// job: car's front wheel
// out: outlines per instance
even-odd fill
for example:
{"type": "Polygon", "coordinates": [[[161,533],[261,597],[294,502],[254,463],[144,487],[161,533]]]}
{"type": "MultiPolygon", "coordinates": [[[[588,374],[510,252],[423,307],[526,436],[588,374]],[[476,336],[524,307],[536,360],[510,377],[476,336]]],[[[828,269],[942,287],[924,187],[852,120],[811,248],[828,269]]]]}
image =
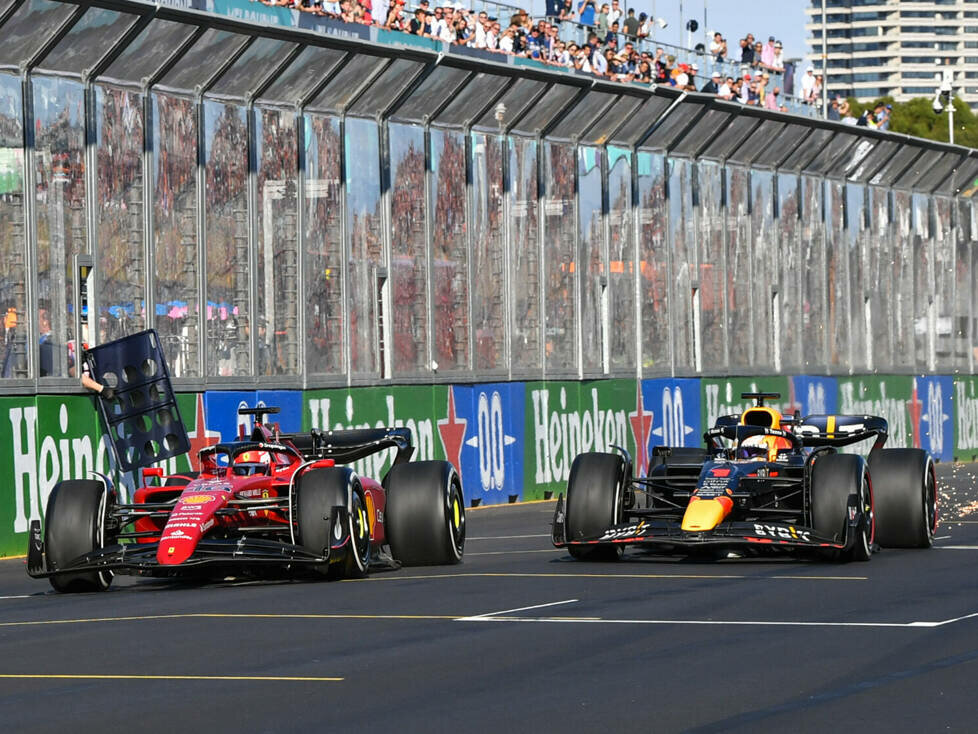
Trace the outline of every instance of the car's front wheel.
{"type": "MultiPolygon", "coordinates": [[[[565,520],[565,535],[567,542],[599,536],[610,527],[620,522],[622,514],[624,460],[618,454],[590,452],[578,455],[572,464],[568,481],[565,520]]],[[[585,545],[569,545],[568,549],[572,557],[578,560],[616,560],[623,555],[623,546],[605,542],[585,545]]]]}
{"type": "MultiPolygon", "coordinates": [[[[48,570],[55,571],[66,567],[76,558],[106,546],[105,519],[110,498],[103,482],[93,480],[66,480],[57,484],[49,496],[46,510],[44,539],[48,570]]],[[[52,587],[59,592],[86,592],[108,590],[114,575],[109,571],[86,571],[74,573],[60,574],[49,577],[52,587]]]]}

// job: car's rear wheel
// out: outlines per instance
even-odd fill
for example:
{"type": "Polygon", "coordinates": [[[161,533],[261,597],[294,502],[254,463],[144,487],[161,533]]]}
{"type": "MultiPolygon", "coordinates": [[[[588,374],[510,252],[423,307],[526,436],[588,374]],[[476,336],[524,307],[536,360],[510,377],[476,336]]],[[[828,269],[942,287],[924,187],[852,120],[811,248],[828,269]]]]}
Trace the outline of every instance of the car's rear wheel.
{"type": "Polygon", "coordinates": [[[329,561],[317,567],[317,571],[330,578],[355,578],[364,576],[367,572],[369,553],[369,527],[362,487],[356,473],[350,467],[328,467],[308,470],[298,477],[293,502],[293,522],[297,532],[297,543],[312,553],[323,556],[330,555],[329,561]],[[333,507],[346,508],[346,527],[332,525],[333,507]],[[349,541],[340,553],[331,553],[329,549],[334,540],[342,539],[344,533],[349,533],[349,541]]]}
{"type": "MultiPolygon", "coordinates": [[[[57,484],[49,495],[45,518],[45,551],[49,570],[53,571],[67,567],[70,562],[81,556],[105,546],[105,518],[110,500],[109,494],[102,482],[93,480],[67,480],[57,484]]],[[[49,577],[52,587],[58,592],[80,592],[103,591],[109,588],[113,576],[110,571],[88,571],[75,573],[61,574],[49,577]]]]}
{"type": "Polygon", "coordinates": [[[869,471],[876,494],[878,529],[877,539],[882,547],[929,548],[933,543],[938,520],[937,511],[937,486],[934,462],[926,452],[920,449],[883,449],[871,453],[869,457],[869,471]]]}
{"type": "Polygon", "coordinates": [[[863,458],[854,455],[831,454],[815,459],[811,480],[811,510],[814,529],[818,534],[838,542],[848,541],[847,534],[849,530],[849,495],[857,494],[860,520],[855,529],[856,536],[848,548],[829,554],[835,559],[841,561],[867,561],[871,559],[876,525],[872,487],[863,458]]]}
{"type": "Polygon", "coordinates": [[[385,531],[393,557],[404,565],[447,565],[459,563],[463,557],[465,538],[465,522],[464,499],[460,478],[451,463],[444,461],[422,461],[394,465],[383,482],[387,491],[385,531]]]}
{"type": "MultiPolygon", "coordinates": [[[[597,537],[622,520],[622,492],[624,461],[620,455],[615,454],[591,452],[578,455],[572,464],[568,481],[565,517],[565,536],[568,541],[597,537]]],[[[596,543],[585,545],[569,545],[568,549],[572,557],[578,560],[616,560],[624,554],[622,544],[606,543],[596,543]]]]}

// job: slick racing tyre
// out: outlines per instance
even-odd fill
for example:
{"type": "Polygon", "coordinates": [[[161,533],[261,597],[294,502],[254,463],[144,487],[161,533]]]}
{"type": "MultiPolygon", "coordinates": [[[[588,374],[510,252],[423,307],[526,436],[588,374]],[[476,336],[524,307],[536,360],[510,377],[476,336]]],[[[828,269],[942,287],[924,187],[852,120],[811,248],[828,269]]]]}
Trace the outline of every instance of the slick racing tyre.
{"type": "Polygon", "coordinates": [[[329,562],[317,567],[317,571],[330,578],[358,578],[366,575],[370,548],[369,525],[364,496],[360,481],[354,471],[348,467],[331,467],[307,470],[297,478],[293,506],[293,523],[297,533],[296,542],[315,555],[330,555],[329,562]],[[346,508],[346,517],[340,514],[341,522],[349,523],[347,527],[332,527],[333,507],[346,508]],[[349,533],[349,541],[343,549],[332,553],[328,550],[333,542],[342,538],[344,533],[349,533]]]}
{"type": "Polygon", "coordinates": [[[385,530],[393,557],[404,565],[446,565],[459,563],[464,553],[465,531],[464,499],[460,478],[451,463],[444,461],[422,461],[394,465],[385,479],[387,494],[385,530]]]}
{"type": "MultiPolygon", "coordinates": [[[[624,460],[617,454],[591,452],[578,455],[572,464],[568,481],[565,520],[566,537],[568,541],[598,536],[610,527],[620,522],[622,515],[622,487],[624,460]]],[[[624,548],[619,544],[598,544],[589,546],[567,546],[571,556],[578,560],[616,560],[622,556],[624,548]]]]}
{"type": "Polygon", "coordinates": [[[846,540],[849,548],[832,554],[837,561],[867,561],[871,559],[876,523],[875,519],[872,486],[862,458],[854,455],[829,454],[815,459],[811,480],[811,509],[814,529],[821,535],[839,542],[846,540]],[[855,530],[856,538],[847,538],[848,526],[848,502],[850,493],[856,493],[861,517],[855,530]]]}
{"type": "MultiPolygon", "coordinates": [[[[45,518],[44,541],[48,570],[53,571],[66,567],[74,559],[105,546],[105,518],[110,498],[102,482],[93,480],[67,480],[57,484],[49,495],[45,518]]],[[[111,571],[88,571],[48,577],[52,586],[58,592],[80,592],[103,591],[109,588],[113,577],[111,571]]]]}
{"type": "Polygon", "coordinates": [[[876,508],[878,524],[877,540],[882,547],[927,548],[932,546],[937,525],[937,491],[936,474],[933,461],[927,453],[920,449],[882,449],[871,453],[869,457],[869,470],[876,496],[876,508]]]}
{"type": "Polygon", "coordinates": [[[168,477],[165,481],[163,486],[170,487],[174,487],[187,486],[191,481],[199,476],[199,472],[195,471],[189,471],[168,477]]]}

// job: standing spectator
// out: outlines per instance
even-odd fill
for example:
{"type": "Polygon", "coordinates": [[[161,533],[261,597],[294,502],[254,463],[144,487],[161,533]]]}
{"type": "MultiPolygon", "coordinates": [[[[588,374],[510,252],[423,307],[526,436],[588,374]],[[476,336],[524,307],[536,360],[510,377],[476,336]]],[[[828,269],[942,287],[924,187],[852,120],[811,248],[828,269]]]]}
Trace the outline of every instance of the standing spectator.
{"type": "Polygon", "coordinates": [[[476,48],[486,48],[486,30],[485,25],[488,21],[488,16],[487,12],[483,11],[478,14],[476,21],[473,24],[472,30],[473,36],[473,46],[476,48]]]}
{"type": "Polygon", "coordinates": [[[839,103],[839,110],[843,124],[852,125],[857,125],[857,119],[852,115],[850,106],[847,99],[841,99],[839,103]]]}
{"type": "Polygon", "coordinates": [[[769,36],[768,42],[763,48],[761,55],[761,63],[764,68],[770,70],[774,69],[774,61],[776,53],[775,42],[774,36],[769,36]]]}
{"type": "Polygon", "coordinates": [[[389,10],[391,4],[391,0],[373,0],[372,4],[371,13],[373,21],[379,24],[386,22],[389,10]]]}
{"type": "Polygon", "coordinates": [[[384,27],[388,30],[407,31],[407,24],[403,14],[404,0],[395,0],[391,6],[388,15],[387,20],[384,27]]]}
{"type": "Polygon", "coordinates": [[[514,26],[509,26],[502,34],[498,43],[498,50],[507,54],[514,54],[514,43],[513,39],[515,34],[514,26]]]}
{"type": "Polygon", "coordinates": [[[555,19],[559,17],[559,15],[562,3],[558,0],[546,0],[546,14],[548,18],[555,19]]]}
{"type": "Polygon", "coordinates": [[[720,71],[714,71],[711,75],[710,80],[704,84],[700,91],[704,93],[717,95],[719,91],[721,76],[720,71]]]}
{"type": "Polygon", "coordinates": [[[594,0],[581,0],[578,6],[578,12],[580,19],[580,23],[585,26],[593,26],[595,18],[595,7],[594,0]]]}
{"type": "Polygon", "coordinates": [[[715,32],[713,39],[710,44],[710,55],[718,62],[723,62],[728,53],[726,40],[722,36],[721,32],[715,32]]]}
{"type": "Polygon", "coordinates": [[[776,41],[774,48],[774,56],[769,70],[778,73],[783,73],[785,69],[783,50],[782,44],[780,41],[776,41]]]}
{"type": "Polygon", "coordinates": [[[609,27],[609,23],[608,14],[610,9],[609,4],[605,3],[601,5],[598,13],[596,14],[594,24],[595,30],[599,38],[604,39],[608,33],[609,27]]]}
{"type": "Polygon", "coordinates": [[[817,74],[815,77],[815,81],[810,93],[808,101],[810,105],[817,105],[821,102],[823,86],[823,78],[821,74],[817,74]]]}
{"type": "Polygon", "coordinates": [[[609,66],[609,58],[613,56],[614,52],[610,49],[605,51],[592,54],[591,59],[591,64],[593,73],[600,76],[603,76],[607,74],[609,66]]]}
{"type": "Polygon", "coordinates": [[[577,54],[574,60],[574,68],[579,71],[590,73],[592,70],[588,57],[588,51],[586,47],[578,50],[577,54]]]}
{"type": "Polygon", "coordinates": [[[472,37],[466,18],[463,16],[459,16],[455,23],[455,39],[454,43],[457,45],[468,45],[472,37]]]}
{"type": "Polygon", "coordinates": [[[750,89],[750,84],[752,78],[750,74],[744,74],[743,79],[738,88],[738,93],[739,101],[743,104],[747,104],[749,99],[750,89]]]}
{"type": "Polygon", "coordinates": [[[652,73],[650,64],[646,59],[639,62],[635,80],[644,83],[651,83],[652,79],[652,73]]]}
{"type": "Polygon", "coordinates": [[[753,63],[754,57],[753,49],[746,37],[745,38],[740,39],[741,59],[740,60],[742,65],[750,65],[753,63]]]}
{"type": "Polygon", "coordinates": [[[760,67],[762,63],[762,59],[763,49],[761,42],[755,42],[753,45],[753,60],[750,65],[755,69],[760,67]]]}
{"type": "Polygon", "coordinates": [[[884,130],[889,130],[890,116],[892,110],[892,106],[888,104],[884,105],[881,101],[876,106],[874,115],[877,129],[884,130]]]}
{"type": "Polygon", "coordinates": [[[619,0],[612,0],[612,7],[608,14],[608,18],[609,24],[613,24],[616,22],[620,23],[623,15],[621,8],[620,10],[619,0]]]}
{"type": "Polygon", "coordinates": [[[810,66],[806,68],[806,72],[801,81],[801,97],[806,103],[810,103],[812,95],[812,91],[815,85],[814,67],[810,66]]]}
{"type": "Polygon", "coordinates": [[[635,39],[638,35],[640,24],[639,19],[635,16],[635,12],[633,8],[628,8],[627,15],[623,23],[624,34],[635,39]]]}
{"type": "Polygon", "coordinates": [[[637,37],[641,40],[648,38],[652,32],[652,23],[647,14],[643,12],[640,13],[638,18],[639,22],[639,26],[637,34],[637,37]]]}
{"type": "Polygon", "coordinates": [[[574,8],[574,4],[573,0],[564,0],[558,15],[558,19],[561,21],[573,21],[576,14],[574,8]]]}
{"type": "Polygon", "coordinates": [[[438,7],[433,10],[434,15],[431,24],[431,36],[437,40],[442,40],[443,33],[447,30],[447,23],[444,17],[444,10],[442,7],[438,7]]]}

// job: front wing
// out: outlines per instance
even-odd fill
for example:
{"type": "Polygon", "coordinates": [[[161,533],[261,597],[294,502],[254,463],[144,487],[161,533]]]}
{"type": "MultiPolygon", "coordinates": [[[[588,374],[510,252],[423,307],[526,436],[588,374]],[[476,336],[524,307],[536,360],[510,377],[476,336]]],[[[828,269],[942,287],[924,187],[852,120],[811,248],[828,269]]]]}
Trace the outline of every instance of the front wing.
{"type": "Polygon", "coordinates": [[[199,574],[209,567],[236,568],[246,572],[249,568],[278,567],[284,571],[319,566],[329,563],[336,553],[342,552],[351,541],[347,509],[337,506],[333,511],[330,528],[343,528],[338,537],[336,533],[330,533],[331,543],[320,555],[301,546],[287,542],[263,538],[242,536],[226,539],[202,538],[190,558],[179,564],[160,564],[157,559],[158,543],[132,543],[106,546],[76,558],[60,568],[50,568],[46,556],[43,536],[39,520],[31,523],[27,563],[29,575],[34,578],[44,578],[67,573],[109,571],[125,574],[164,577],[199,574]]]}
{"type": "Polygon", "coordinates": [[[701,549],[728,549],[762,552],[766,550],[845,550],[856,534],[852,531],[860,518],[850,511],[851,520],[846,526],[846,536],[842,539],[824,537],[811,528],[780,522],[748,522],[726,521],[709,531],[683,531],[680,522],[650,519],[641,519],[612,526],[598,536],[573,539],[567,537],[563,497],[559,497],[555,513],[552,532],[552,541],[555,547],[562,548],[614,544],[644,547],[654,552],[667,553],[689,553],[701,549]]]}

